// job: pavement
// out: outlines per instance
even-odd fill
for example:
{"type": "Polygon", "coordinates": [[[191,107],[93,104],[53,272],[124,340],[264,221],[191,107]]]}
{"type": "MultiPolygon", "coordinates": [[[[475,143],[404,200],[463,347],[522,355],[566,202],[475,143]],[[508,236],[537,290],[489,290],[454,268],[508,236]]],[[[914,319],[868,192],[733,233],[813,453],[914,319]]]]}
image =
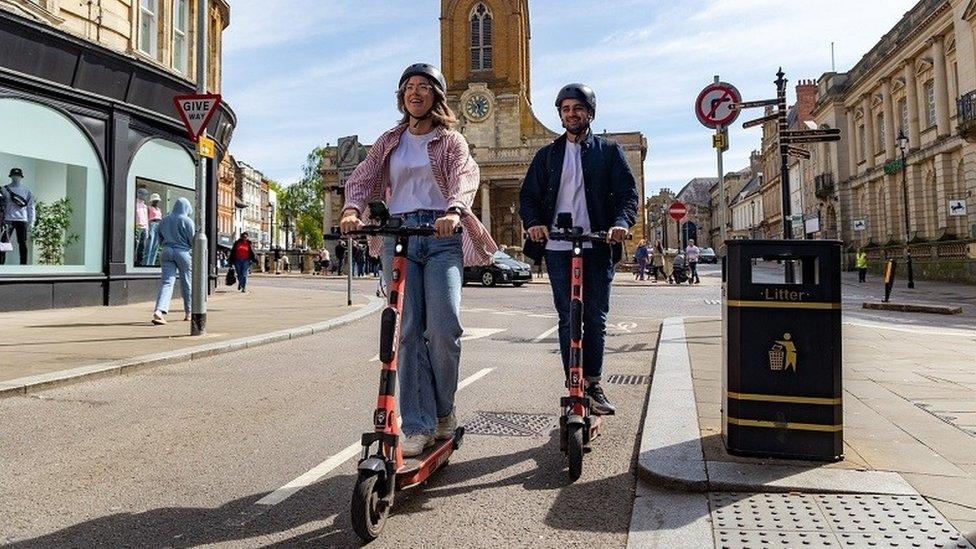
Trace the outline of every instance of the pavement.
{"type": "Polygon", "coordinates": [[[334,291],[311,292],[287,288],[253,288],[245,294],[221,286],[208,298],[208,331],[200,336],[190,336],[188,322],[182,321],[182,299],[174,298],[168,325],[156,326],[151,324],[152,302],[110,307],[93,307],[0,313],[0,333],[4,334],[0,347],[0,397],[18,394],[60,383],[119,373],[136,367],[181,361],[303,335],[330,328],[379,309],[380,300],[356,294],[352,306],[347,306],[346,292],[334,291]]]}
{"type": "Polygon", "coordinates": [[[844,461],[824,463],[738,457],[727,453],[722,440],[721,409],[721,318],[711,317],[674,317],[663,322],[638,459],[638,476],[648,483],[638,489],[629,543],[633,547],[667,547],[681,539],[700,539],[702,546],[745,546],[762,541],[762,536],[783,537],[783,543],[807,542],[887,546],[893,540],[912,546],[972,547],[976,542],[976,370],[972,367],[976,346],[976,331],[964,336],[935,327],[919,333],[862,324],[855,319],[843,325],[844,461]],[[777,520],[777,509],[784,517],[807,516],[784,524],[777,520]],[[888,507],[883,514],[866,502],[888,507]],[[913,521],[923,514],[927,523],[913,521]],[[844,512],[831,514],[831,506],[844,512]]]}

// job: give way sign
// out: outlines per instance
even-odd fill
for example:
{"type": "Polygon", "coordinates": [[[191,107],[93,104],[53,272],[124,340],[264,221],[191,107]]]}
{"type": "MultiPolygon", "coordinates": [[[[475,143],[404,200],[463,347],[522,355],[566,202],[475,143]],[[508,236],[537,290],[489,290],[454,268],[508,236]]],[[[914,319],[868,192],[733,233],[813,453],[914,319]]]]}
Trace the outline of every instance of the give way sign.
{"type": "Polygon", "coordinates": [[[731,125],[739,116],[740,110],[734,109],[733,105],[741,102],[741,95],[735,86],[722,82],[716,82],[705,87],[697,98],[695,107],[697,119],[705,126],[709,128],[715,128],[731,125]]]}
{"type": "Polygon", "coordinates": [[[191,140],[196,141],[206,128],[221,102],[221,96],[217,94],[198,94],[196,95],[183,95],[174,97],[173,102],[185,126],[191,140]]]}

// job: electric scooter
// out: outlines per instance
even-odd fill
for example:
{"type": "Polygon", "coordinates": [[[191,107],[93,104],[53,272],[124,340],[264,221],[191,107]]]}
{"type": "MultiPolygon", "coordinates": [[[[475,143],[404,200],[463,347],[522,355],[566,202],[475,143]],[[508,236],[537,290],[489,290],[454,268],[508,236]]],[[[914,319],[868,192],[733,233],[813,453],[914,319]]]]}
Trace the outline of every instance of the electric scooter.
{"type": "MultiPolygon", "coordinates": [[[[582,352],[582,324],[584,296],[583,285],[583,243],[606,243],[608,234],[605,230],[584,234],[582,227],[574,226],[571,213],[557,213],[556,229],[549,233],[549,240],[570,242],[572,246],[570,305],[570,338],[569,371],[567,382],[569,394],[559,399],[562,412],[560,419],[560,449],[567,455],[569,480],[576,481],[581,475],[584,454],[591,451],[591,443],[599,435],[603,417],[591,413],[590,398],[586,394],[586,380],[583,373],[582,352]]],[[[626,239],[631,239],[632,235],[628,234],[626,239]]]]}
{"type": "Polygon", "coordinates": [[[464,432],[463,427],[458,427],[451,439],[435,442],[434,446],[413,458],[403,458],[398,431],[399,425],[395,394],[397,377],[396,370],[407,267],[407,250],[410,236],[431,236],[435,234],[434,226],[403,227],[401,218],[391,217],[384,202],[373,202],[369,204],[371,218],[377,221],[376,225],[364,226],[349,234],[371,236],[394,236],[396,240],[393,260],[388,290],[388,304],[381,316],[380,343],[380,359],[382,363],[378,401],[373,417],[375,431],[362,434],[363,451],[358,466],[358,475],[351,503],[351,518],[354,531],[365,542],[373,541],[381,533],[393,504],[395,492],[418,485],[446,463],[448,459],[461,444],[464,432]]]}

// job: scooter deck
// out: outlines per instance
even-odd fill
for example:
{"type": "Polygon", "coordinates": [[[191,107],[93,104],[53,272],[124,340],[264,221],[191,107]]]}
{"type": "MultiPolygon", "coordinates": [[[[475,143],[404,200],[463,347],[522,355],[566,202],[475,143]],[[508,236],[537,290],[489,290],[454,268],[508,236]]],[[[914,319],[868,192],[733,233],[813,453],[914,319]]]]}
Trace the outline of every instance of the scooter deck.
{"type": "Polygon", "coordinates": [[[411,487],[422,482],[445,463],[459,444],[464,431],[459,428],[460,432],[450,439],[436,441],[434,445],[416,457],[404,458],[403,466],[397,471],[396,478],[397,490],[411,487]]]}

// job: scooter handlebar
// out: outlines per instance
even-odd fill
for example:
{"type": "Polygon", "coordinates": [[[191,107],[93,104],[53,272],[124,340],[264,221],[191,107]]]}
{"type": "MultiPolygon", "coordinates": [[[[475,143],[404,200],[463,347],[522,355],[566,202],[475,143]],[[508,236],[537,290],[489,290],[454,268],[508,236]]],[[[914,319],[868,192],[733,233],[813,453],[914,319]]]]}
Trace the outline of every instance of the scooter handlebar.
{"type": "MultiPolygon", "coordinates": [[[[436,234],[436,227],[426,223],[425,225],[402,227],[387,225],[367,225],[353,231],[349,231],[346,235],[353,236],[361,235],[364,236],[432,236],[436,234]]],[[[454,233],[458,234],[462,232],[462,226],[455,227],[454,233]]]]}
{"type": "MultiPolygon", "coordinates": [[[[601,231],[584,234],[579,234],[570,230],[554,230],[549,233],[549,239],[554,241],[581,242],[601,242],[606,243],[608,238],[608,231],[601,231]]],[[[633,234],[627,233],[623,240],[633,240],[633,234]]]]}

